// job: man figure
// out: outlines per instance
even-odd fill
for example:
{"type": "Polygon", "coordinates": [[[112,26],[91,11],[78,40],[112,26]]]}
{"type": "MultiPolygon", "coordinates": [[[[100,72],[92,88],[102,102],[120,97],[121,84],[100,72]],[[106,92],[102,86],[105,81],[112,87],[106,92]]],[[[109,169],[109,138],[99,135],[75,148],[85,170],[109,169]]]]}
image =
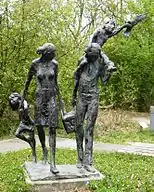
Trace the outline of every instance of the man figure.
{"type": "Polygon", "coordinates": [[[98,113],[99,97],[98,81],[100,77],[100,79],[102,84],[106,83],[112,72],[116,70],[113,62],[109,60],[107,56],[101,52],[101,48],[99,44],[95,43],[91,43],[85,50],[85,56],[83,56],[79,63],[79,65],[76,70],[74,76],[75,80],[73,94],[73,107],[76,107],[76,138],[78,157],[78,162],[77,167],[80,168],[84,167],[88,172],[94,172],[94,169],[90,166],[92,166],[93,140],[93,135],[94,127],[98,113]],[[85,118],[85,116],[87,121],[85,131],[83,127],[85,118]],[[83,140],[85,136],[85,152],[83,146],[83,140]],[[106,71],[108,74],[108,78],[106,78],[106,71]],[[78,91],[78,96],[77,94],[78,91]]]}

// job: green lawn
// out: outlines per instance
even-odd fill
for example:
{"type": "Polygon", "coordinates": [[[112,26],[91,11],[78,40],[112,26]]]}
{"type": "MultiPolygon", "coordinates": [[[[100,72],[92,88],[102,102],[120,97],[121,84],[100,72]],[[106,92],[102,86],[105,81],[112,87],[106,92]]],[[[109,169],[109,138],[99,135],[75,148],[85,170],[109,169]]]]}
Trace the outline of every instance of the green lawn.
{"type": "MultiPolygon", "coordinates": [[[[150,157],[145,157],[134,155],[129,154],[111,153],[94,153],[94,163],[96,168],[102,172],[106,177],[104,180],[96,182],[91,182],[89,185],[89,189],[99,192],[123,192],[121,191],[128,192],[154,192],[154,158],[150,157]]],[[[5,192],[26,192],[30,191],[29,186],[25,184],[22,166],[26,160],[30,160],[31,153],[30,150],[23,150],[18,152],[12,152],[5,154],[0,154],[0,191],[5,192]]],[[[58,164],[75,164],[76,160],[76,152],[73,150],[66,150],[58,149],[56,157],[58,164]]],[[[37,153],[40,159],[41,153],[40,148],[38,148],[37,153]]]]}
{"type": "MultiPolygon", "coordinates": [[[[95,138],[93,139],[98,142],[110,143],[123,144],[128,144],[130,142],[137,142],[150,143],[154,143],[154,132],[149,130],[139,131],[132,131],[128,132],[120,131],[105,132],[101,134],[100,131],[98,133],[96,129],[100,129],[102,128],[96,126],[94,134],[95,138]]],[[[64,132],[65,131],[60,129],[58,130],[57,131],[57,136],[66,138],[75,139],[75,135],[74,133],[68,134],[64,132]]]]}
{"type": "Polygon", "coordinates": [[[130,132],[126,132],[118,131],[106,133],[105,134],[100,136],[96,134],[95,135],[95,140],[102,142],[109,143],[126,144],[128,144],[130,142],[137,142],[150,143],[154,143],[154,132],[149,130],[143,130],[145,131],[132,132],[134,131],[130,132]]]}

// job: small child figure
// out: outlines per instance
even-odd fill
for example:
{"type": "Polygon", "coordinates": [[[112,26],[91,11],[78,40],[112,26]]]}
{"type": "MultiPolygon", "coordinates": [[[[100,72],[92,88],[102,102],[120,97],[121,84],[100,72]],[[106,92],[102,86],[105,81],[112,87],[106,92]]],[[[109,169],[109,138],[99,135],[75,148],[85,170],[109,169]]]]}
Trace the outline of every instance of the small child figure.
{"type": "Polygon", "coordinates": [[[19,119],[21,120],[19,125],[16,131],[15,136],[20,139],[28,143],[32,149],[32,154],[33,162],[36,162],[36,144],[34,134],[34,122],[30,117],[28,113],[28,104],[26,100],[22,100],[22,98],[16,91],[9,96],[9,103],[13,111],[17,111],[19,115],[19,119]],[[28,137],[25,136],[24,133],[28,133],[28,137]]]}

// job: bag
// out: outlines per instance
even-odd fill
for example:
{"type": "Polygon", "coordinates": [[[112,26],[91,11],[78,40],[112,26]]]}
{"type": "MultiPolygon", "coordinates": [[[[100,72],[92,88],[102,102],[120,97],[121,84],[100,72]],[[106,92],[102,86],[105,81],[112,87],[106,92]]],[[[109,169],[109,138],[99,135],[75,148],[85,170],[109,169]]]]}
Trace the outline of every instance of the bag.
{"type": "Polygon", "coordinates": [[[74,132],[75,132],[75,111],[74,110],[70,112],[65,113],[67,112],[62,113],[64,112],[62,110],[61,112],[62,116],[62,120],[64,128],[67,134],[74,132]]]}
{"type": "Polygon", "coordinates": [[[56,86],[56,89],[58,93],[58,97],[59,103],[61,110],[62,122],[65,130],[67,134],[74,132],[75,132],[75,122],[76,110],[73,110],[69,112],[65,112],[63,100],[62,101],[61,95],[58,88],[56,86]]]}

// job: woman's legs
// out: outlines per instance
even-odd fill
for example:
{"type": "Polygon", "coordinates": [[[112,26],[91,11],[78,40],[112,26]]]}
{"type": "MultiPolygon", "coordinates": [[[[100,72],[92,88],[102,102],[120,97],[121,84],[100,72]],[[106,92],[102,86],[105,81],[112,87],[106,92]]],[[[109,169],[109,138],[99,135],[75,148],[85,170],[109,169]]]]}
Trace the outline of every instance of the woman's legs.
{"type": "Polygon", "coordinates": [[[59,173],[59,172],[56,167],[55,155],[56,151],[56,127],[49,127],[49,139],[50,153],[50,171],[55,174],[58,173],[59,173]]]}
{"type": "Polygon", "coordinates": [[[42,147],[43,157],[44,162],[46,163],[48,158],[48,151],[46,147],[45,140],[45,132],[43,128],[43,126],[37,126],[37,129],[40,142],[42,147]]]}

